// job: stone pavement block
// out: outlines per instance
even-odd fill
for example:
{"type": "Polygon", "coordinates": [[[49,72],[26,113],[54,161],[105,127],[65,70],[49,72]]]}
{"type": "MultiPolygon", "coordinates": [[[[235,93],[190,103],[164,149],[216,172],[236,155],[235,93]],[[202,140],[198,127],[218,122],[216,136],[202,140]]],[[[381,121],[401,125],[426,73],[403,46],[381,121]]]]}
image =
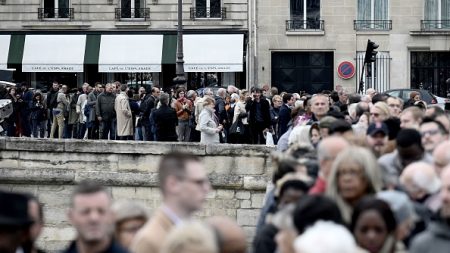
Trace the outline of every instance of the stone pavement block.
{"type": "Polygon", "coordinates": [[[242,209],[244,210],[238,209],[237,212],[237,223],[241,226],[256,226],[260,211],[259,210],[249,209],[242,209]]]}
{"type": "Polygon", "coordinates": [[[250,199],[251,195],[252,194],[248,191],[237,191],[235,195],[236,195],[236,198],[242,200],[246,200],[250,199]]]}
{"type": "Polygon", "coordinates": [[[206,154],[209,155],[215,155],[213,156],[222,155],[245,156],[261,157],[265,157],[269,155],[274,149],[274,148],[267,147],[262,145],[255,145],[235,144],[223,144],[219,145],[206,145],[206,154]]]}
{"type": "MultiPolygon", "coordinates": [[[[2,150],[4,151],[0,151],[0,159],[18,159],[19,157],[19,151],[14,151],[2,150]]],[[[0,140],[1,142],[1,138],[0,140]]]]}
{"type": "Polygon", "coordinates": [[[231,172],[234,165],[234,161],[233,157],[219,156],[207,156],[203,159],[203,163],[208,173],[223,174],[227,175],[232,173],[231,172]]]}
{"type": "Polygon", "coordinates": [[[247,189],[252,190],[256,190],[265,191],[269,179],[265,177],[261,176],[245,176],[244,179],[244,188],[247,189]]]}
{"type": "Polygon", "coordinates": [[[196,143],[191,143],[177,142],[179,143],[174,143],[171,145],[171,151],[176,152],[180,152],[187,153],[195,155],[204,156],[206,153],[204,144],[196,143]]]}
{"type": "Polygon", "coordinates": [[[262,157],[239,157],[239,156],[235,158],[235,168],[234,172],[235,174],[244,175],[260,175],[264,174],[265,170],[265,159],[262,157]]]}
{"type": "Polygon", "coordinates": [[[19,168],[19,165],[20,161],[16,159],[0,159],[0,168],[19,168]]]}
{"type": "Polygon", "coordinates": [[[250,200],[241,200],[240,204],[240,208],[244,209],[248,209],[252,208],[251,206],[252,204],[250,200]]]}
{"type": "Polygon", "coordinates": [[[5,149],[14,150],[24,150],[35,151],[40,152],[38,151],[55,152],[64,152],[64,140],[59,140],[55,139],[51,141],[47,139],[37,139],[29,138],[23,137],[25,138],[9,138],[6,142],[5,149]]]}
{"type": "Polygon", "coordinates": [[[140,171],[153,172],[158,172],[159,163],[161,156],[143,154],[145,155],[135,154],[119,154],[121,155],[117,155],[118,165],[118,170],[140,171]]]}
{"type": "Polygon", "coordinates": [[[264,203],[265,195],[264,193],[253,193],[251,197],[252,208],[262,208],[264,203]]]}
{"type": "Polygon", "coordinates": [[[75,171],[71,170],[47,169],[36,169],[32,170],[18,169],[0,169],[0,182],[4,183],[9,182],[14,182],[23,184],[26,183],[35,183],[44,184],[48,183],[57,182],[60,184],[69,183],[73,182],[75,178],[75,171]]]}

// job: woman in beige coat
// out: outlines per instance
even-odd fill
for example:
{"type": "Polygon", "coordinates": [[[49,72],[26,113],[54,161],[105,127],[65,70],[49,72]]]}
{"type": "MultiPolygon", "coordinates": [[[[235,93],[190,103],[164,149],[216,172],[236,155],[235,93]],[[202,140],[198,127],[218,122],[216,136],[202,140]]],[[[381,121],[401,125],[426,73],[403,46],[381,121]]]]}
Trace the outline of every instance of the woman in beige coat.
{"type": "Polygon", "coordinates": [[[126,93],[126,91],[128,88],[126,84],[121,84],[120,90],[120,94],[116,97],[115,102],[115,108],[117,120],[117,135],[119,140],[133,140],[133,136],[134,124],[132,117],[132,112],[129,103],[129,99],[126,93]]]}

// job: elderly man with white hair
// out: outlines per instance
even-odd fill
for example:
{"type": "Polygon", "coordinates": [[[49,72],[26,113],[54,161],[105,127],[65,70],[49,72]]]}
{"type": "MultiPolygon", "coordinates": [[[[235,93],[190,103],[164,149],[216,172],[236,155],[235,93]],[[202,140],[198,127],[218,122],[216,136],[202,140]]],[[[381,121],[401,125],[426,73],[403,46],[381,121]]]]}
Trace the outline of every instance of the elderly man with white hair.
{"type": "Polygon", "coordinates": [[[433,212],[437,211],[441,205],[441,201],[439,195],[439,191],[441,187],[441,182],[432,165],[424,162],[416,162],[412,163],[405,168],[400,177],[400,182],[407,192],[411,199],[418,203],[420,203],[433,212]]]}
{"type": "Polygon", "coordinates": [[[319,221],[309,228],[295,240],[294,244],[295,252],[298,253],[350,253],[365,252],[359,249],[351,233],[343,226],[327,221],[319,221]]]}

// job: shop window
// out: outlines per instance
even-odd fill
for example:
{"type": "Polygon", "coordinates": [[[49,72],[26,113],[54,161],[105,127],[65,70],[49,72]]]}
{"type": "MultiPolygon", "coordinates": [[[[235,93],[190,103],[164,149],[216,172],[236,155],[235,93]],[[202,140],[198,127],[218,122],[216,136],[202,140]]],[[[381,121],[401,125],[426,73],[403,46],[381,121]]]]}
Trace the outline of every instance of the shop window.
{"type": "Polygon", "coordinates": [[[323,25],[320,19],[320,0],[290,0],[290,12],[291,20],[288,21],[288,26],[287,30],[307,29],[311,29],[318,30],[318,29],[323,30],[323,25]]]}
{"type": "Polygon", "coordinates": [[[146,6],[145,0],[121,0],[121,4],[119,9],[116,9],[116,17],[119,19],[148,19],[149,17],[149,8],[145,8],[146,6]]]}
{"type": "Polygon", "coordinates": [[[222,6],[221,0],[195,0],[195,8],[191,8],[191,18],[223,18],[224,16],[224,10],[225,10],[222,6]]]}
{"type": "Polygon", "coordinates": [[[450,29],[450,0],[425,0],[424,15],[424,20],[422,20],[422,30],[445,29],[450,29]]]}
{"type": "Polygon", "coordinates": [[[43,3],[43,8],[39,8],[39,19],[73,19],[73,8],[70,8],[70,1],[68,0],[44,0],[43,3]]]}
{"type": "Polygon", "coordinates": [[[354,26],[355,30],[392,30],[392,22],[389,18],[389,0],[358,0],[357,4],[357,20],[355,20],[354,26]]]}

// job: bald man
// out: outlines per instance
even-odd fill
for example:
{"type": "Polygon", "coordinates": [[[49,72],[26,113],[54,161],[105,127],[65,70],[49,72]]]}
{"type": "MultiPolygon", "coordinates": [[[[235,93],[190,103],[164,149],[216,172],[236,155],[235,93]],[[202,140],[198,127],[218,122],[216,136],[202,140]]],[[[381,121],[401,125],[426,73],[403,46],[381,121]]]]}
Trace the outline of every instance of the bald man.
{"type": "Polygon", "coordinates": [[[332,165],[338,154],[349,146],[349,144],[343,137],[335,136],[331,136],[322,140],[319,144],[317,150],[317,155],[319,166],[319,176],[316,181],[314,185],[309,192],[311,194],[321,194],[325,192],[326,188],[326,182],[331,170],[332,165]]]}
{"type": "Polygon", "coordinates": [[[435,148],[435,149],[433,153],[434,166],[437,174],[439,175],[442,172],[443,168],[450,164],[450,141],[446,141],[441,143],[435,148]]]}

